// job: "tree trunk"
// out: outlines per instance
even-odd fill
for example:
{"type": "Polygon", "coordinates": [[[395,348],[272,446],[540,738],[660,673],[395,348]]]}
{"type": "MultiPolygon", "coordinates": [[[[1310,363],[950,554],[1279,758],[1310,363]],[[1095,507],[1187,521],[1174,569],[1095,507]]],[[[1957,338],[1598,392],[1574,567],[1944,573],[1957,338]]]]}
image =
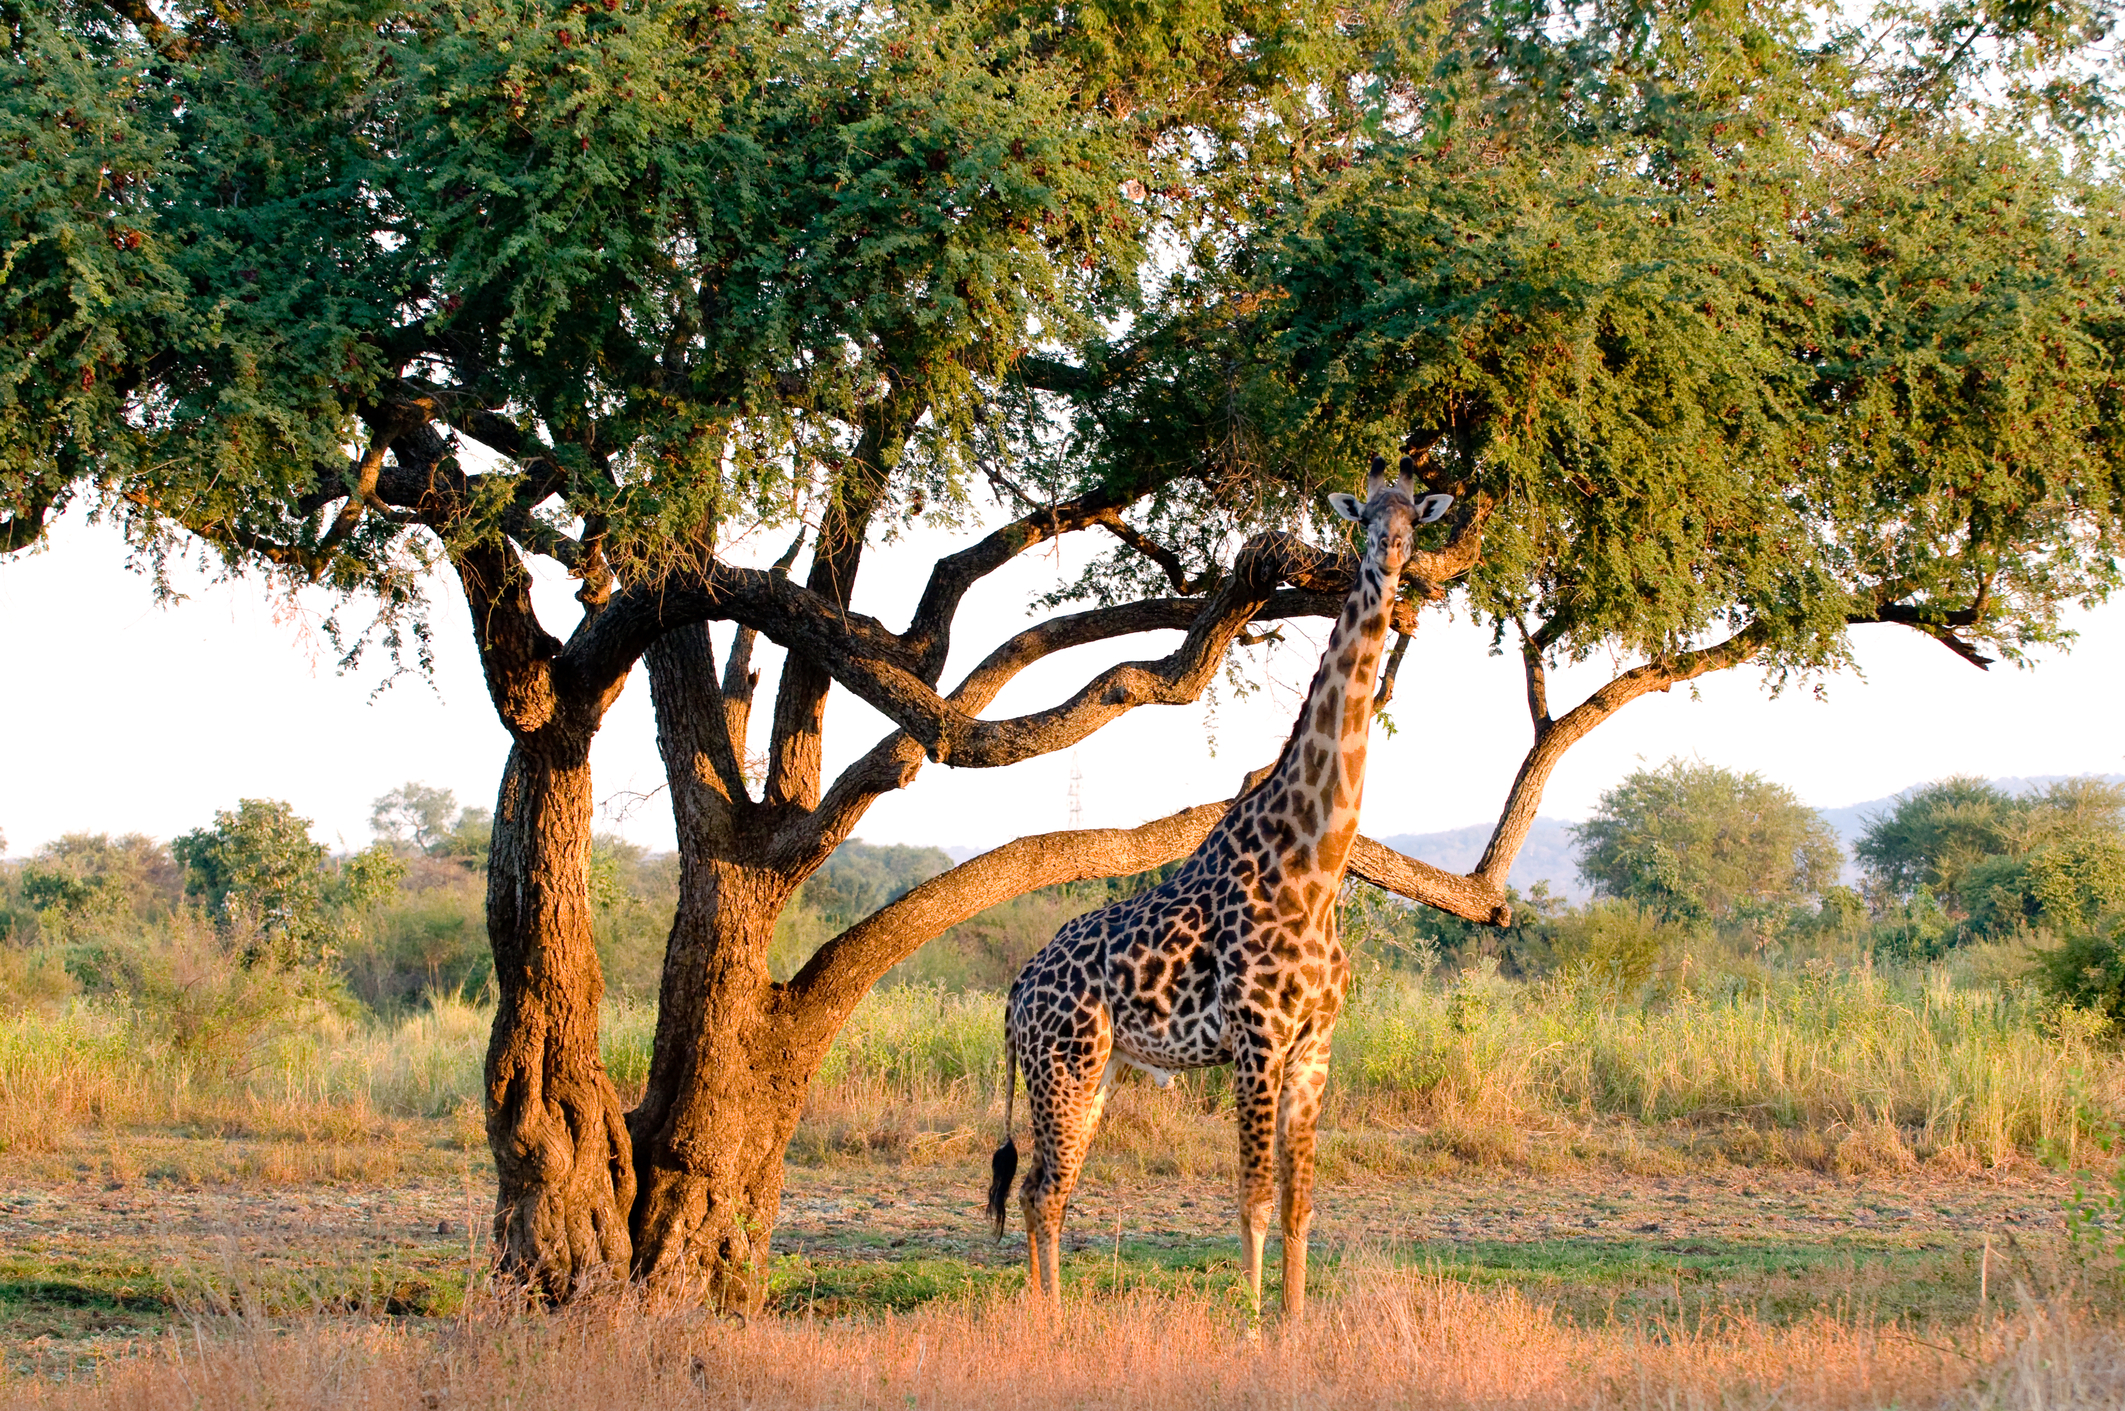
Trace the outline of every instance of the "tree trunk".
{"type": "Polygon", "coordinates": [[[680,900],[662,978],[655,1052],[644,1100],[629,1116],[639,1194],[632,1219],[635,1277],[656,1286],[699,1292],[725,1311],[753,1313],[764,1298],[769,1242],[778,1217],[784,1155],[821,1054],[795,1045],[777,1007],[766,964],[776,919],[795,886],[767,869],[688,854],[683,854],[680,900]]]}
{"type": "Polygon", "coordinates": [[[593,1275],[625,1273],[631,1251],[626,1216],[633,1202],[635,1178],[621,1105],[603,1065],[598,1042],[598,1014],[604,983],[594,946],[586,879],[591,840],[592,800],[587,731],[581,736],[520,742],[509,755],[495,813],[486,911],[500,997],[485,1068],[487,1133],[500,1178],[494,1234],[499,1265],[554,1298],[566,1298],[593,1275]]]}

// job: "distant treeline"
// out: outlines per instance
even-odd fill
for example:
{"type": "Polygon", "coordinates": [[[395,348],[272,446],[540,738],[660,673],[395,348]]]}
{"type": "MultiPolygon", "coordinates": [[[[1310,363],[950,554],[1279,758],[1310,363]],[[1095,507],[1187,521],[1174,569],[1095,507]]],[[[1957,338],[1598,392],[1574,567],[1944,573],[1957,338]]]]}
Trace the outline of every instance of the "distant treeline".
{"type": "MultiPolygon", "coordinates": [[[[1751,965],[1826,959],[1925,964],[1971,943],[2025,943],[2052,985],[2086,1007],[2125,1013],[2125,785],[2075,778],[2016,795],[1977,778],[1955,777],[1907,793],[1870,820],[1854,847],[1864,885],[1838,884],[1845,858],[1829,825],[1779,785],[1696,761],[1636,772],[1605,795],[1594,818],[1572,829],[1592,903],[1570,907],[1539,886],[1516,901],[1511,927],[1476,927],[1354,885],[1342,908],[1346,936],[1366,967],[1414,970],[1494,965],[1504,976],[1535,979],[1563,970],[1601,974],[1622,990],[1661,985],[1692,964],[1744,975],[1751,965]]],[[[286,803],[248,799],[167,845],[139,834],[71,834],[0,870],[0,1003],[22,1005],[82,994],[171,994],[190,1004],[216,962],[231,976],[216,1004],[239,1011],[263,992],[399,1012],[431,994],[481,995],[492,976],[483,918],[490,817],[438,790],[412,782],[374,801],[372,847],[334,858],[286,803]]],[[[885,981],[998,991],[1066,919],[1147,886],[1158,874],[1046,888],[994,907],[949,930],[890,973],[885,981]]],[[[601,834],[590,867],[595,935],[611,992],[652,1000],[677,895],[677,859],[601,834]]],[[[781,917],[770,965],[786,977],[824,940],[954,864],[939,848],[850,842],[835,852],[781,917]]]]}

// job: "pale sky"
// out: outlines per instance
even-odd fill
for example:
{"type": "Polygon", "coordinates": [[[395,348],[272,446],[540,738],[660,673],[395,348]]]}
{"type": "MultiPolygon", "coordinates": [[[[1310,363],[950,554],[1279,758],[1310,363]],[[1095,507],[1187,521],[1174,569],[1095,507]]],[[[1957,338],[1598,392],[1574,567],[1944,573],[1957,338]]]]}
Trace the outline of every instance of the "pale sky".
{"type": "MultiPolygon", "coordinates": [[[[335,848],[366,844],[371,800],[408,779],[450,788],[462,802],[491,806],[507,742],[485,695],[462,606],[445,573],[433,580],[436,668],[433,684],[408,677],[374,697],[382,663],[342,677],[316,626],[326,599],[273,604],[255,584],[213,586],[194,576],[179,580],[190,600],[159,608],[113,532],[67,516],[45,550],[0,564],[0,619],[9,624],[0,728],[15,745],[0,781],[0,825],[9,855],[24,856],[65,831],[142,831],[166,840],[247,796],[288,799],[335,848]]],[[[2114,702],[2125,676],[2125,603],[2074,617],[2082,638],[2071,654],[2047,653],[2035,670],[1977,670],[1907,628],[1867,627],[1855,635],[1864,674],[1830,678],[1825,703],[1803,689],[1773,700],[1754,671],[1731,671],[1628,706],[1570,752],[1541,805],[1545,815],[1578,820],[1630,769],[1681,754],[1764,774],[1819,807],[1845,806],[1957,771],[1997,776],[2121,771],[2125,758],[2114,702]]],[[[1487,632],[1430,612],[1402,668],[1394,737],[1374,733],[1363,826],[1375,836],[1436,831],[1493,819],[1530,737],[1516,658],[1489,656],[1487,632]]],[[[1246,701],[1223,700],[1213,730],[1204,705],[1139,708],[1074,752],[1086,825],[1127,825],[1231,792],[1244,771],[1268,760],[1286,736],[1326,631],[1310,622],[1263,669],[1263,689],[1246,701]]],[[[925,769],[911,788],[878,803],[857,833],[868,841],[980,846],[1066,826],[1072,753],[998,770],[925,769]]],[[[661,793],[619,819],[625,795],[661,785],[647,684],[639,670],[599,735],[593,759],[603,827],[661,851],[674,843],[668,803],[661,793]]],[[[986,581],[963,610],[948,682],[1026,620],[1028,599],[1069,579],[1093,544],[1029,556],[986,581]]],[[[871,551],[856,606],[900,628],[945,537],[926,532],[871,551]]],[[[989,713],[1014,714],[1056,701],[1109,661],[1163,656],[1178,633],[1055,656],[1019,679],[989,713]]],[[[885,733],[883,718],[838,689],[828,711],[828,766],[846,763],[885,733]]],[[[1560,714],[1613,673],[1608,662],[1556,674],[1551,707],[1560,714]]],[[[563,636],[573,622],[568,582],[554,580],[541,598],[548,628],[563,636]]],[[[778,654],[765,651],[763,688],[774,681],[778,654]]]]}

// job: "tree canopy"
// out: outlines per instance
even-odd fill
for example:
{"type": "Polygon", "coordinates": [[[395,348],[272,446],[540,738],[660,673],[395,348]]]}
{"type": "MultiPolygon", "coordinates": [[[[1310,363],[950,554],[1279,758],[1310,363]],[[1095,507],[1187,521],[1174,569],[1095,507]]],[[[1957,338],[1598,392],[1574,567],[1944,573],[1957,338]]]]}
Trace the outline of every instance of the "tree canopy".
{"type": "Polygon", "coordinates": [[[1829,825],[1788,790],[1753,773],[1738,773],[1698,761],[1674,759],[1657,769],[1636,771],[1602,796],[1594,817],[1572,830],[1581,850],[1580,873],[1601,894],[1633,902],[1665,918],[1724,922],[1783,911],[1818,896],[1835,881],[1844,856],[1829,825]]]}
{"type": "Polygon", "coordinates": [[[1908,900],[1922,892],[1944,906],[1950,917],[1982,935],[2007,935],[2022,927],[2043,927],[2061,934],[2084,932],[2125,907],[2125,787],[2086,777],[2055,781],[2038,791],[2012,794],[1985,779],[1957,775],[1909,792],[1870,820],[1855,848],[1856,856],[1883,893],[1908,900]]]}
{"type": "Polygon", "coordinates": [[[244,799],[232,810],[217,810],[212,828],[199,828],[171,840],[170,853],[183,868],[185,895],[198,898],[210,917],[255,937],[244,959],[247,964],[265,960],[282,965],[306,964],[326,957],[346,924],[344,915],[388,894],[404,867],[380,845],[333,865],[324,846],[309,837],[309,824],[281,800],[244,799]]]}

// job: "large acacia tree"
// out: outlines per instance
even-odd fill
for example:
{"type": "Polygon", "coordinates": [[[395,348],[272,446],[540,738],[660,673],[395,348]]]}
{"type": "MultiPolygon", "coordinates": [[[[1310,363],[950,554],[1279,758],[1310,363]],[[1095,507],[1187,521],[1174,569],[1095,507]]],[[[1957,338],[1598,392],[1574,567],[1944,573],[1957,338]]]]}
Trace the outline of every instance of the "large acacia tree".
{"type": "Polygon", "coordinates": [[[655,0],[165,5],[0,3],[9,28],[1,534],[18,549],[70,502],[117,516],[152,565],[191,544],[290,586],[322,582],[377,610],[366,641],[418,655],[424,574],[454,572],[512,750],[497,802],[487,910],[501,996],[486,1076],[503,1260],[559,1294],[599,1267],[754,1301],[790,1130],[835,1030],[886,968],[980,907],[1052,881],[1139,871],[1192,849],[1222,800],[1140,826],[1026,837],[953,869],[828,941],[785,983],[765,966],[775,916],[872,804],[931,764],[997,768],[1069,745],[1140,704],[1188,702],[1275,620],[1333,611],[1355,560],[1304,540],[1316,496],[1375,450],[1405,442],[1458,507],[1410,563],[1396,625],[1455,598],[1519,648],[1534,737],[1483,861],[1464,878],[1361,844],[1359,874],[1470,920],[1506,920],[1505,876],[1562,751],[1630,699],[1747,660],[1802,673],[1842,661],[1851,624],[1907,623],[1974,660],[2057,635],[2059,605],[2108,591],[2123,493],[2112,424],[2119,331],[2117,190],[2078,175],[2079,132],[2104,99],[2072,66],[2100,17],[2050,10],[1916,12],[1861,35],[1805,9],[1713,3],[1540,15],[1525,7],[940,3],[899,9],[655,0]],[[647,662],[684,864],[647,1094],[625,1114],[596,1057],[599,976],[588,923],[589,741],[637,662],[647,662]],[[1041,543],[1090,532],[1115,546],[1051,611],[948,678],[957,609],[987,576],[1041,543]],[[922,518],[967,529],[967,546],[925,567],[918,608],[900,628],[861,612],[856,583],[896,526],[922,518]],[[1166,656],[1111,665],[1044,710],[1009,719],[984,713],[1017,672],[1059,649],[1177,631],[1166,656]],[[837,685],[876,707],[892,728],[835,779],[824,775],[824,703],[837,685]],[[1638,660],[1584,703],[1552,713],[1547,665],[1604,650],[1638,660]],[[564,640],[531,607],[532,558],[557,560],[581,583],[564,640]],[[756,726],[760,636],[787,652],[756,726]]]}

